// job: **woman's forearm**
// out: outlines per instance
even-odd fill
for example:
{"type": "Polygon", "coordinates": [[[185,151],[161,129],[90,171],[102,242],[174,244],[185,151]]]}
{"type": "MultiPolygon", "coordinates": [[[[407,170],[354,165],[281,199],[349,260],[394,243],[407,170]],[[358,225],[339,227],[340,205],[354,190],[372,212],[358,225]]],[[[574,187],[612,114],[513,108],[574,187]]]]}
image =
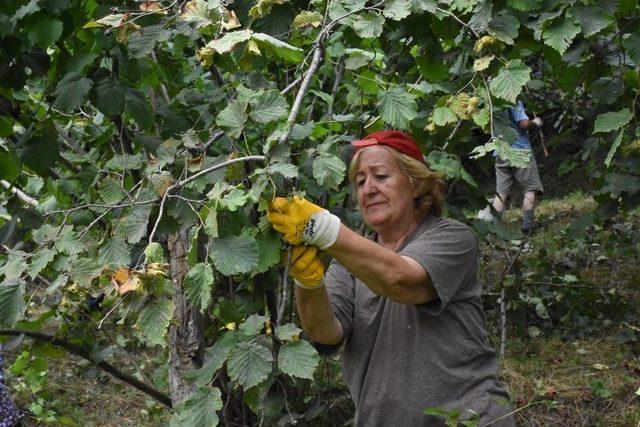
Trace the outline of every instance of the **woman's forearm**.
{"type": "Polygon", "coordinates": [[[335,244],[326,251],[355,276],[367,285],[375,294],[388,297],[397,302],[412,304],[424,303],[434,298],[436,293],[424,268],[415,261],[406,259],[395,252],[355,233],[346,226],[342,225],[338,239],[335,244]]]}
{"type": "Polygon", "coordinates": [[[312,340],[321,344],[330,345],[337,344],[343,339],[343,331],[342,326],[333,313],[326,288],[323,286],[315,289],[305,289],[296,287],[296,301],[299,317],[303,328],[310,336],[312,340]]]}

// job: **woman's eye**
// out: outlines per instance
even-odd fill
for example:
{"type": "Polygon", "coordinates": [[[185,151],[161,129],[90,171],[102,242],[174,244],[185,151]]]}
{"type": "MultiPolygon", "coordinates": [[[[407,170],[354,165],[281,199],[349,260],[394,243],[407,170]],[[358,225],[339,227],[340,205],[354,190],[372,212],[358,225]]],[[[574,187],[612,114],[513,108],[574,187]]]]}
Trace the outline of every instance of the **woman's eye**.
{"type": "Polygon", "coordinates": [[[356,185],[359,187],[363,186],[365,181],[366,180],[358,180],[357,182],[356,180],[356,185]]]}
{"type": "Polygon", "coordinates": [[[376,175],[376,178],[379,180],[383,180],[387,178],[387,175],[386,175],[378,174],[380,175],[376,175]]]}

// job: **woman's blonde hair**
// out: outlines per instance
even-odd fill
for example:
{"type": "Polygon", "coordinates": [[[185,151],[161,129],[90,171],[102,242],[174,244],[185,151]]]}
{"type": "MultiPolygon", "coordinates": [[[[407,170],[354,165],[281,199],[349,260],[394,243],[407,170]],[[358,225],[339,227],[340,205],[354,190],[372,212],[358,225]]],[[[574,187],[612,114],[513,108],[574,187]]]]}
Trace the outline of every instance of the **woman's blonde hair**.
{"type": "MultiPolygon", "coordinates": [[[[417,191],[418,195],[415,200],[417,210],[423,210],[436,216],[441,216],[444,204],[444,187],[443,174],[430,170],[426,164],[415,159],[392,148],[382,145],[379,146],[393,155],[402,171],[417,191]]],[[[362,150],[357,150],[354,155],[350,163],[348,171],[348,180],[353,184],[360,164],[360,154],[362,150]]]]}

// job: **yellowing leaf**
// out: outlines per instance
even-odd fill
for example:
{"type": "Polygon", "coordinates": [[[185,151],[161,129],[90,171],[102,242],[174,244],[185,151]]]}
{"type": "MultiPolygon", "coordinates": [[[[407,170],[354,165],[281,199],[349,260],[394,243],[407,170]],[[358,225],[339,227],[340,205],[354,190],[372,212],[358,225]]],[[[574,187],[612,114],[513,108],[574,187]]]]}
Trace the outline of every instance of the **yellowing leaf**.
{"type": "Polygon", "coordinates": [[[197,51],[196,57],[200,62],[203,68],[208,69],[213,65],[213,60],[215,52],[211,47],[206,46],[197,51]]]}
{"type": "Polygon", "coordinates": [[[261,52],[258,45],[254,40],[251,40],[247,43],[245,52],[257,56],[261,56],[261,52]]]}
{"type": "Polygon", "coordinates": [[[229,330],[235,330],[236,328],[236,324],[234,322],[230,322],[225,325],[225,328],[229,330]]]}
{"type": "Polygon", "coordinates": [[[473,67],[474,71],[482,71],[488,68],[491,62],[494,58],[494,55],[488,55],[475,60],[474,63],[473,67]]]}
{"type": "Polygon", "coordinates": [[[253,19],[258,19],[262,18],[270,13],[271,9],[275,5],[279,5],[284,4],[286,0],[258,0],[256,4],[249,10],[249,14],[253,19]]]}
{"type": "MultiPolygon", "coordinates": [[[[159,1],[148,1],[140,4],[139,8],[141,11],[150,12],[162,11],[163,9],[159,1]]],[[[161,12],[166,14],[166,11],[161,12]]]]}
{"type": "Polygon", "coordinates": [[[492,45],[496,42],[496,38],[492,36],[489,36],[485,35],[476,41],[474,48],[474,52],[478,53],[484,49],[492,45]]]}
{"type": "Polygon", "coordinates": [[[142,286],[142,282],[139,277],[135,276],[132,276],[126,283],[121,286],[118,287],[118,293],[122,295],[129,292],[138,290],[142,286]]]}
{"type": "Polygon", "coordinates": [[[224,18],[222,23],[222,27],[227,31],[241,27],[241,24],[238,19],[234,11],[230,11],[224,18]]]}
{"type": "Polygon", "coordinates": [[[311,11],[304,11],[295,17],[292,24],[292,28],[299,29],[311,27],[317,28],[321,25],[323,17],[319,12],[311,11]]]}

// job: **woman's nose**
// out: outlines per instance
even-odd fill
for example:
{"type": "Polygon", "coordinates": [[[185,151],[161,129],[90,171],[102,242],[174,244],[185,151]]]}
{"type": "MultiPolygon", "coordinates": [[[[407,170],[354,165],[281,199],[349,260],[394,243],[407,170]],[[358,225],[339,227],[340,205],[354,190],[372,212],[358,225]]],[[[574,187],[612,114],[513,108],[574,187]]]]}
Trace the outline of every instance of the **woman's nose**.
{"type": "Polygon", "coordinates": [[[377,194],[378,190],[375,184],[372,180],[368,179],[367,179],[364,184],[364,194],[370,197],[376,194],[377,194]]]}

